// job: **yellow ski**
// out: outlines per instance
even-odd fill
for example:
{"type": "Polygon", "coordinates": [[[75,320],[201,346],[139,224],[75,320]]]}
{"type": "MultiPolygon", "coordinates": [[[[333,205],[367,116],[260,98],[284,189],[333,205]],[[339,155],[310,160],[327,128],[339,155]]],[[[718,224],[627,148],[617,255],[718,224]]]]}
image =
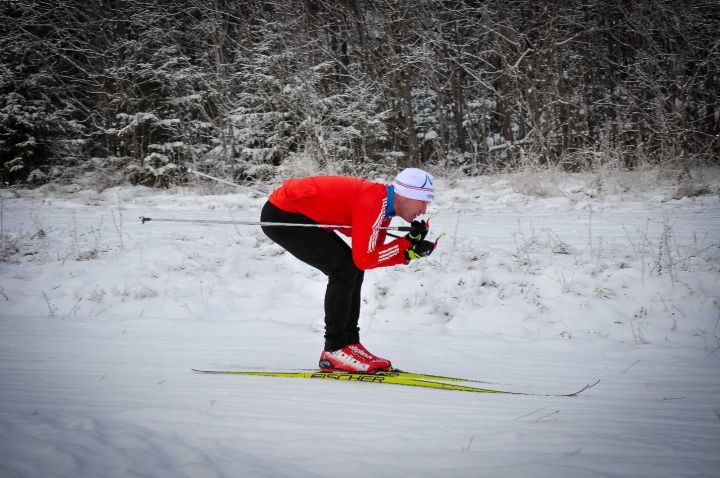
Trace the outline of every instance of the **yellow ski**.
{"type": "Polygon", "coordinates": [[[205,373],[250,376],[256,376],[290,378],[318,379],[362,382],[391,384],[409,386],[486,393],[509,393],[503,391],[480,388],[469,386],[442,382],[418,378],[426,375],[420,374],[406,374],[410,376],[389,372],[372,374],[356,373],[309,371],[283,372],[259,371],[222,371],[200,370],[193,369],[193,371],[205,373]]]}
{"type": "Polygon", "coordinates": [[[479,381],[453,377],[449,377],[408,372],[394,370],[372,374],[343,372],[301,371],[276,372],[270,371],[245,371],[223,370],[205,370],[191,369],[196,372],[211,374],[289,378],[316,379],[390,384],[406,386],[483,393],[523,395],[562,396],[574,396],[596,384],[586,386],[575,393],[556,395],[535,394],[492,389],[470,386],[462,383],[475,382],[479,381]]]}

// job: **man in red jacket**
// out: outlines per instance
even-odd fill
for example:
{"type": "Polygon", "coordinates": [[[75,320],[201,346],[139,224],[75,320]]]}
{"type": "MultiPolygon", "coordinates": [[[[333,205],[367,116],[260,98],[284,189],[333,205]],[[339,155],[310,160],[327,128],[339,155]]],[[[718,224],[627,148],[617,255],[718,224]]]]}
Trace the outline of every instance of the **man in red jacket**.
{"type": "Polygon", "coordinates": [[[369,352],[360,342],[358,324],[361,299],[361,288],[365,270],[407,263],[411,260],[430,255],[434,249],[434,244],[424,239],[428,232],[428,223],[414,219],[426,212],[427,204],[434,199],[433,177],[422,169],[408,168],[399,173],[391,185],[370,182],[363,179],[337,176],[322,176],[287,180],[271,194],[261,213],[261,222],[271,222],[347,226],[351,228],[339,228],[263,226],[264,234],[300,260],[322,271],[329,279],[324,302],[325,314],[325,346],[320,358],[319,367],[325,371],[343,371],[371,373],[391,369],[391,362],[369,352]],[[392,216],[398,216],[412,224],[409,233],[386,244],[386,231],[381,228],[389,226],[392,216]],[[337,235],[335,231],[351,237],[352,248],[337,235]]]}

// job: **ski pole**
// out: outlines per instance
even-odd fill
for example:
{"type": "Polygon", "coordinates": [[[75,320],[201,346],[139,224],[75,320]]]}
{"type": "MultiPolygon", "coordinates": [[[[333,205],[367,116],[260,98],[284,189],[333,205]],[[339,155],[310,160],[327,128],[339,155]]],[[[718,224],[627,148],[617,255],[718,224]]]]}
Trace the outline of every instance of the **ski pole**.
{"type": "MultiPolygon", "coordinates": [[[[190,223],[205,224],[243,225],[255,225],[267,227],[309,227],[320,228],[343,229],[351,228],[353,226],[347,225],[334,225],[310,223],[311,224],[297,223],[269,222],[257,221],[240,221],[189,219],[167,218],[155,218],[140,216],[141,223],[144,224],[151,221],[158,222],[190,223]]],[[[382,230],[388,230],[407,231],[411,230],[410,226],[389,226],[378,228],[382,230]]]]}

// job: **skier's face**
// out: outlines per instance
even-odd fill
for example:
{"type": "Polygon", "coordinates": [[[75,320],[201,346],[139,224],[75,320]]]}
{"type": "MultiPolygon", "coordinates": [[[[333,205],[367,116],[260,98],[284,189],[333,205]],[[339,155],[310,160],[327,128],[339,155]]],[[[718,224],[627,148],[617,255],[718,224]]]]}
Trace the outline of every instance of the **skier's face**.
{"type": "Polygon", "coordinates": [[[406,198],[397,194],[395,196],[395,209],[396,215],[408,222],[412,222],[417,217],[426,213],[428,202],[424,201],[406,198]]]}

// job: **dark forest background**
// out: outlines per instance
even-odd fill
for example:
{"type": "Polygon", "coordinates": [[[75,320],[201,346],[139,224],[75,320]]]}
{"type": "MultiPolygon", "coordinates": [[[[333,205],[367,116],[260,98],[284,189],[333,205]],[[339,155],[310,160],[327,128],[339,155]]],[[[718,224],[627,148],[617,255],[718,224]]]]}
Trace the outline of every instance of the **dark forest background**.
{"type": "Polygon", "coordinates": [[[68,181],[79,174],[101,172],[111,183],[129,182],[160,186],[184,181],[185,165],[237,181],[269,180],[279,166],[301,160],[314,162],[319,170],[359,174],[410,165],[426,165],[475,175],[531,166],[576,171],[611,163],[630,169],[665,163],[681,166],[720,163],[720,4],[717,0],[445,1],[413,0],[243,0],[0,0],[0,179],[5,184],[68,181]]]}

